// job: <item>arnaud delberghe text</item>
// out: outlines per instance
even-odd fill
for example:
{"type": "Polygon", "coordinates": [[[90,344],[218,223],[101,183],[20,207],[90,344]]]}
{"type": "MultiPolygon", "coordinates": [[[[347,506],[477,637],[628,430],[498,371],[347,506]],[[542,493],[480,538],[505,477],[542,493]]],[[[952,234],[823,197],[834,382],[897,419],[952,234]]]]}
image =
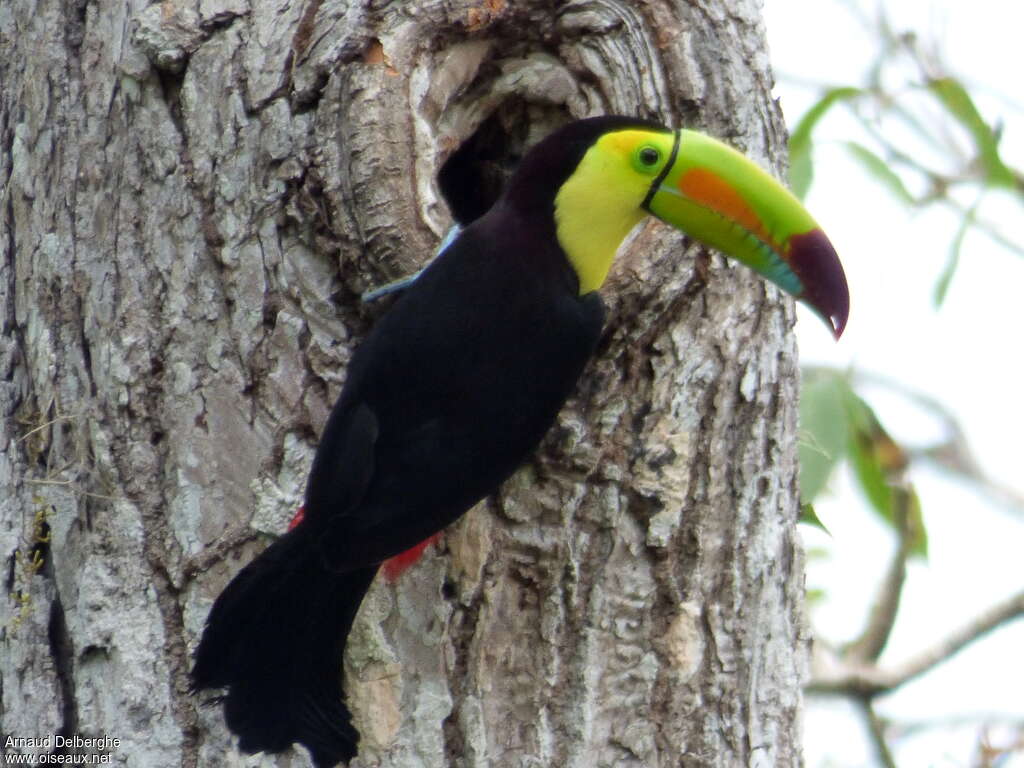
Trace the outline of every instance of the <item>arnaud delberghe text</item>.
{"type": "Polygon", "coordinates": [[[109,736],[91,737],[84,737],[77,734],[69,736],[51,734],[43,737],[18,737],[9,735],[5,738],[4,745],[6,749],[93,749],[103,751],[115,750],[120,747],[121,739],[109,736]]]}

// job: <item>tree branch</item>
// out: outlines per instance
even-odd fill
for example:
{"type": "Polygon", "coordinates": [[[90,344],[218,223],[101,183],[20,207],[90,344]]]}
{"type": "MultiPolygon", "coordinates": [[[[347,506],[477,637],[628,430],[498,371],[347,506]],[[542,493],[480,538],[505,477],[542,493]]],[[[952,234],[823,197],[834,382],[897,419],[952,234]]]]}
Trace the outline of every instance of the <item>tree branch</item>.
{"type": "MultiPolygon", "coordinates": [[[[852,696],[858,698],[870,698],[891,692],[932,669],[978,639],[1000,626],[1024,615],[1024,589],[1017,594],[985,611],[929,648],[910,658],[902,664],[888,669],[843,655],[828,661],[830,669],[816,671],[806,690],[811,693],[852,696]]],[[[820,659],[815,659],[815,665],[819,666],[820,659]]]]}
{"type": "Polygon", "coordinates": [[[878,594],[871,609],[866,627],[860,636],[846,647],[843,657],[860,662],[872,662],[880,656],[888,641],[896,621],[906,575],[906,564],[912,548],[912,538],[906,506],[909,501],[909,494],[901,493],[897,498],[901,500],[896,511],[898,518],[898,546],[894,554],[887,573],[879,587],[878,594]]]}
{"type": "Polygon", "coordinates": [[[949,635],[945,639],[913,657],[896,670],[891,688],[895,688],[923,674],[957,653],[965,647],[1000,626],[1024,615],[1024,589],[1014,596],[992,607],[949,635]]]}

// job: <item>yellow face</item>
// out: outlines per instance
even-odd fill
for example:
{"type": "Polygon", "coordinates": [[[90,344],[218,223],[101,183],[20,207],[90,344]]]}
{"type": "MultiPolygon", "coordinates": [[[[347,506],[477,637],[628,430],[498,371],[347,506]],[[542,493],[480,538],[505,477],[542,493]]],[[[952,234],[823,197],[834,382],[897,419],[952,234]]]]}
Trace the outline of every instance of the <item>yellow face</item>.
{"type": "Polygon", "coordinates": [[[655,179],[669,160],[673,142],[673,134],[634,129],[605,133],[586,153],[577,168],[560,189],[555,199],[555,220],[557,237],[579,277],[581,295],[599,289],[605,280],[618,247],[629,232],[647,214],[642,205],[655,179]]]}

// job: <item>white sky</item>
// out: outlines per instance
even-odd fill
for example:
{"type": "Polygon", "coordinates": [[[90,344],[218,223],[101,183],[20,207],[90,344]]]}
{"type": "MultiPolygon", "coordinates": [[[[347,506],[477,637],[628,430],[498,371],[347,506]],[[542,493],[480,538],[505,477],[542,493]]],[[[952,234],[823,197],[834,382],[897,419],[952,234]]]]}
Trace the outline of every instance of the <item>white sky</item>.
{"type": "MultiPolygon", "coordinates": [[[[1021,441],[1024,431],[1019,303],[1024,299],[1024,259],[991,243],[983,234],[968,235],[946,304],[936,311],[931,299],[958,222],[944,210],[913,217],[852,162],[837,142],[864,139],[838,109],[817,130],[816,181],[807,204],[836,246],[851,282],[851,315],[844,338],[836,345],[817,318],[802,312],[798,328],[802,359],[876,372],[938,398],[957,414],[980,461],[994,478],[1024,494],[1021,441]]],[[[884,659],[897,662],[1024,585],[1024,518],[995,508],[972,491],[933,472],[920,471],[912,477],[922,498],[930,539],[930,561],[912,565],[897,628],[884,659]]],[[[1003,120],[1002,156],[1012,167],[1024,168],[1024,2],[1016,0],[888,0],[886,10],[895,27],[938,42],[953,73],[966,81],[986,120],[1003,120]]],[[[776,90],[791,126],[817,98],[816,92],[793,81],[814,80],[836,85],[857,85],[876,53],[874,42],[837,0],[765,0],[765,18],[778,84],[776,90]]],[[[812,613],[813,625],[832,641],[846,641],[860,629],[878,577],[886,565],[893,546],[892,536],[867,511],[845,479],[838,477],[831,500],[819,502],[818,511],[833,537],[809,532],[807,546],[827,548],[829,556],[809,566],[808,585],[827,588],[830,598],[812,613]]],[[[1001,712],[1024,722],[1024,621],[1018,621],[988,637],[927,676],[878,703],[881,715],[912,721],[971,712],[1001,712]]],[[[811,704],[805,723],[808,767],[874,765],[871,749],[859,733],[859,721],[844,706],[811,704]]],[[[901,768],[962,766],[970,763],[979,727],[944,729],[896,743],[896,759],[901,768]]],[[[897,438],[919,444],[938,434],[933,424],[892,398],[868,398],[897,438]]],[[[992,199],[982,211],[1024,243],[1021,206],[992,199]]],[[[1023,753],[1001,768],[1024,767],[1023,753]]],[[[875,0],[861,0],[862,7],[876,8],[875,0]]]]}

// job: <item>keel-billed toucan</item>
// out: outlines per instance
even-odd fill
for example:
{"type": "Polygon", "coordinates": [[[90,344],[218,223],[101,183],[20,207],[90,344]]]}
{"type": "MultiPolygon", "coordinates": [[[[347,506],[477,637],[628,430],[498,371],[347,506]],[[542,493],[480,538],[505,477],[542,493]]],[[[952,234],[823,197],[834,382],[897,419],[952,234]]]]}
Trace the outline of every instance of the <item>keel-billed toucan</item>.
{"type": "Polygon", "coordinates": [[[283,751],[296,742],[308,747],[317,766],[331,766],[355,756],[358,740],[342,692],[342,656],[351,623],[380,563],[441,530],[504,481],[538,444],[573,389],[600,336],[605,315],[599,291],[622,239],[649,213],[746,264],[814,308],[839,336],[848,316],[848,294],[843,270],[828,240],[799,202],[773,178],[734,150],[706,136],[637,119],[606,116],[573,122],[554,132],[526,154],[495,204],[461,231],[379,321],[352,357],[343,391],[328,420],[308,479],[304,519],[242,570],[215,601],[196,653],[192,677],[194,689],[222,688],[226,721],[243,751],[283,751]]]}

